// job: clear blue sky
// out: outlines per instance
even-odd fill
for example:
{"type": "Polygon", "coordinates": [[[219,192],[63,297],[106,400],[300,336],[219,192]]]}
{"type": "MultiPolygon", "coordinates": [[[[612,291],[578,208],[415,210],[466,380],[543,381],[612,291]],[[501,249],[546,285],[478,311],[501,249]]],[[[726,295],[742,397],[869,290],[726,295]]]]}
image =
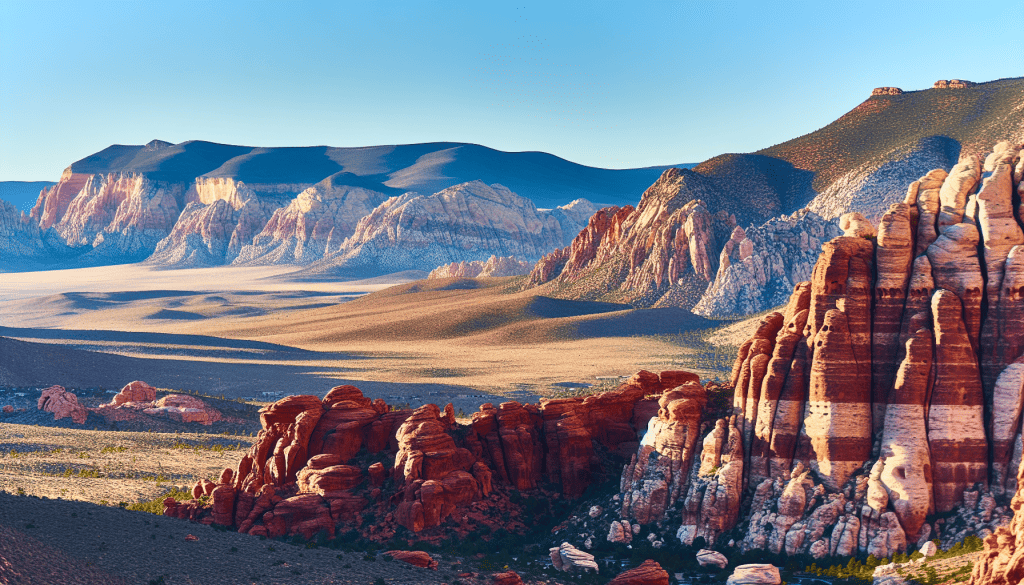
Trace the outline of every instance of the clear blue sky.
{"type": "Polygon", "coordinates": [[[999,2],[625,2],[272,2],[61,2],[0,0],[0,180],[56,180],[66,165],[114,143],[141,144],[155,138],[176,142],[192,139],[261,146],[318,145],[349,146],[436,141],[472,142],[507,151],[541,150],[584,164],[616,168],[700,161],[720,153],[757,150],[819,128],[860,103],[875,85],[922,89],[941,77],[981,81],[1024,75],[1024,40],[1019,2],[999,2]]]}

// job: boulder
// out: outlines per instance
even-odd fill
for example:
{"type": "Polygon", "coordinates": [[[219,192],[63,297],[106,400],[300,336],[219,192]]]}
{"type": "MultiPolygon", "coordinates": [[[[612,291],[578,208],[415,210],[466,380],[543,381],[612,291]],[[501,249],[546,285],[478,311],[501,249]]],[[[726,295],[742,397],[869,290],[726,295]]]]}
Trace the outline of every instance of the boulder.
{"type": "Polygon", "coordinates": [[[37,409],[54,414],[54,420],[59,420],[63,418],[71,418],[75,424],[84,424],[88,416],[88,410],[79,403],[76,395],[67,391],[62,386],[52,386],[43,390],[37,402],[37,409]]]}
{"type": "Polygon", "coordinates": [[[727,585],[779,585],[782,581],[778,568],[769,564],[748,564],[737,566],[732,574],[727,581],[727,585]]]}
{"type": "Polygon", "coordinates": [[[514,571],[506,571],[508,572],[496,573],[492,576],[492,585],[523,585],[523,582],[519,574],[514,571]]]}
{"type": "Polygon", "coordinates": [[[391,556],[396,560],[410,564],[419,567],[437,570],[438,566],[438,562],[431,557],[428,553],[421,551],[402,551],[393,550],[383,553],[391,556]]]}
{"type": "Polygon", "coordinates": [[[142,381],[134,381],[123,387],[112,399],[112,404],[116,405],[120,405],[131,402],[142,402],[149,403],[156,400],[156,389],[142,381]]]}
{"type": "Polygon", "coordinates": [[[560,546],[549,549],[550,557],[555,568],[560,571],[567,572],[583,572],[590,571],[599,572],[599,568],[594,559],[594,555],[579,550],[567,542],[563,542],[560,546]]]}
{"type": "Polygon", "coordinates": [[[700,549],[696,554],[696,559],[701,567],[715,566],[723,570],[728,564],[728,559],[722,553],[708,549],[700,549]]]}
{"type": "Polygon", "coordinates": [[[607,583],[609,585],[669,585],[669,574],[655,561],[648,559],[636,568],[630,569],[621,573],[607,583]]]}

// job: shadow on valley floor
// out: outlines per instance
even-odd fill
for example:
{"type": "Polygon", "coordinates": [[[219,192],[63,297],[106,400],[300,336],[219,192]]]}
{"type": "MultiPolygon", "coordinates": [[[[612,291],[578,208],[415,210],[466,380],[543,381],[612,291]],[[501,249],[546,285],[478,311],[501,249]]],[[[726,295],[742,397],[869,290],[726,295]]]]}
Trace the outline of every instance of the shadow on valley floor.
{"type": "Polygon", "coordinates": [[[706,319],[681,308],[657,308],[653,309],[638,309],[605,315],[597,314],[571,325],[575,330],[575,335],[582,338],[597,337],[625,337],[639,335],[666,335],[721,326],[727,322],[706,319]]]}
{"type": "Polygon", "coordinates": [[[303,349],[281,344],[198,335],[149,332],[135,332],[104,330],[81,330],[0,327],[0,336],[23,339],[60,341],[64,345],[86,350],[149,355],[183,356],[228,359],[258,359],[262,361],[279,361],[300,359],[319,360],[343,360],[361,358],[366,356],[342,352],[321,352],[303,349]]]}
{"type": "Polygon", "coordinates": [[[143,380],[156,387],[198,392],[227,398],[262,397],[271,392],[270,400],[293,394],[323,395],[333,386],[348,384],[358,387],[370,398],[383,398],[390,404],[407,404],[414,407],[427,403],[456,402],[456,407],[471,411],[486,402],[501,402],[501,398],[467,386],[452,384],[379,382],[350,379],[344,375],[351,370],[318,364],[294,365],[163,359],[131,357],[72,348],[54,344],[33,343],[0,336],[0,385],[16,387],[39,387],[57,384],[69,387],[118,389],[132,380],[143,380]]]}

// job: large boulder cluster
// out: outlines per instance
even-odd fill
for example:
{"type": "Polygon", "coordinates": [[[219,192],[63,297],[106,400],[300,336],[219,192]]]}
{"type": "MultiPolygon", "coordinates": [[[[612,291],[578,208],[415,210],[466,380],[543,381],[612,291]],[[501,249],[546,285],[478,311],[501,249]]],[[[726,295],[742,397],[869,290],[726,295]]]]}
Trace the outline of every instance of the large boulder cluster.
{"type": "Polygon", "coordinates": [[[694,374],[669,371],[658,374],[640,372],[615,390],[584,397],[541,400],[540,404],[483,404],[468,425],[457,425],[452,406],[426,405],[415,410],[394,411],[382,399],[370,400],[353,386],[338,386],[322,397],[292,395],[260,410],[262,428],[254,445],[235,468],[223,470],[218,482],[200,481],[190,502],[165,501],[165,515],[232,527],[241,532],[270,537],[301,535],[308,538],[322,531],[334,536],[338,528],[364,530],[369,538],[389,539],[399,525],[416,534],[438,527],[447,520],[490,522],[508,505],[497,492],[534,490],[553,486],[563,497],[581,496],[602,464],[597,454],[603,449],[625,453],[638,449],[638,437],[663,401],[675,418],[667,424],[677,431],[667,447],[692,450],[697,425],[687,422],[706,400],[694,374]],[[379,521],[363,527],[364,514],[373,512],[379,521]]]}

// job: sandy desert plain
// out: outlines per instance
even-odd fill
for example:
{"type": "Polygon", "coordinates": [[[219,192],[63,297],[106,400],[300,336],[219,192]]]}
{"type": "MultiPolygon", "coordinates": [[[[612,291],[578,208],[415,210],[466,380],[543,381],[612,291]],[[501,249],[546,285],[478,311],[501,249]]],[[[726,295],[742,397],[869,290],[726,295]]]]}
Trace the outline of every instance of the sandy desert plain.
{"type": "Polygon", "coordinates": [[[381,574],[390,582],[443,582],[447,573],[388,573],[352,554],[347,572],[319,568],[315,551],[294,552],[284,561],[268,557],[256,538],[164,518],[173,533],[166,543],[140,540],[132,527],[153,517],[123,508],[156,501],[236,463],[259,429],[257,408],[292,393],[322,395],[334,385],[351,384],[400,408],[452,402],[459,417],[468,417],[480,404],[540,398],[609,387],[638,370],[690,369],[709,379],[727,376],[737,346],[757,319],[737,323],[709,321],[678,309],[637,310],[619,304],[553,299],[541,287],[523,291],[520,278],[415,280],[423,275],[413,272],[359,281],[302,280],[292,277],[290,267],[163,270],[143,264],[4,274],[0,281],[0,403],[26,410],[0,416],[0,524],[20,535],[0,541],[29,547],[36,556],[68,555],[58,572],[28,582],[114,582],[164,578],[166,583],[267,582],[372,582],[381,574]],[[82,426],[35,409],[40,389],[56,384],[75,391],[86,406],[95,406],[132,380],[143,380],[161,390],[197,394],[234,422],[110,426],[94,415],[82,426]],[[202,563],[155,564],[149,559],[175,553],[186,531],[222,540],[223,548],[260,547],[258,567],[244,563],[241,555],[211,555],[202,563]],[[98,541],[69,528],[94,515],[108,523],[98,541]],[[76,520],[51,518],[59,509],[76,520]],[[99,572],[94,581],[79,567],[99,572]]]}

